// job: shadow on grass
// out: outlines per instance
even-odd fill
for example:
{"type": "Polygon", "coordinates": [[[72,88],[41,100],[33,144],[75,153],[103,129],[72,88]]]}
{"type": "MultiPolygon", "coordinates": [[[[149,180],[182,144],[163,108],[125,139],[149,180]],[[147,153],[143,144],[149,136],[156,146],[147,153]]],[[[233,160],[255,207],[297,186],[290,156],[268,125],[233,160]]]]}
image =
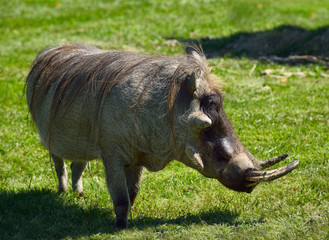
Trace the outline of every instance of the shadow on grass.
{"type": "MultiPolygon", "coordinates": [[[[244,56],[253,59],[258,59],[265,56],[272,56],[287,57],[293,55],[309,55],[321,58],[325,58],[329,57],[329,26],[320,27],[316,29],[310,30],[296,26],[284,25],[269,30],[253,32],[240,32],[227,37],[220,38],[204,37],[200,40],[198,40],[201,44],[208,59],[227,56],[232,57],[240,57],[244,56]]],[[[183,43],[196,41],[194,39],[176,39],[183,43]]]]}
{"type": "MultiPolygon", "coordinates": [[[[112,211],[108,209],[98,208],[82,208],[74,199],[68,200],[68,199],[48,190],[28,190],[30,191],[12,192],[0,192],[0,239],[59,239],[67,237],[75,238],[85,236],[90,236],[96,234],[111,234],[117,232],[114,226],[114,215],[112,211]]],[[[196,215],[189,215],[170,220],[157,218],[147,217],[136,218],[129,221],[130,227],[134,227],[140,229],[166,224],[190,225],[191,224],[218,224],[223,223],[231,225],[236,225],[260,223],[261,221],[242,223],[236,222],[235,219],[238,215],[229,211],[222,211],[215,209],[208,212],[202,212],[196,215]]]]}

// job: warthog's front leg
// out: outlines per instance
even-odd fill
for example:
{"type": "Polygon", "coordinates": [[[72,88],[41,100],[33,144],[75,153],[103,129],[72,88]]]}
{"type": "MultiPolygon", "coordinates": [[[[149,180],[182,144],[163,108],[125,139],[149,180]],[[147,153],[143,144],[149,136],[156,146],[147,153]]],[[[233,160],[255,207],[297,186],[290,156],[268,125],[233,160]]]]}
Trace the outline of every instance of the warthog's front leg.
{"type": "Polygon", "coordinates": [[[68,187],[67,186],[67,173],[65,164],[63,158],[61,158],[51,153],[50,154],[52,159],[54,163],[58,179],[58,192],[61,193],[67,191],[68,187]]]}
{"type": "Polygon", "coordinates": [[[109,158],[103,158],[103,163],[105,168],[106,180],[109,192],[113,201],[114,209],[116,216],[116,227],[121,228],[127,228],[128,226],[129,199],[128,189],[127,187],[125,174],[124,167],[116,162],[112,156],[110,161],[109,158]]]}
{"type": "Polygon", "coordinates": [[[75,191],[82,194],[83,190],[82,175],[84,170],[86,167],[88,163],[89,162],[73,162],[71,163],[72,177],[72,185],[73,191],[75,191]]]}
{"type": "Polygon", "coordinates": [[[125,168],[125,171],[127,186],[129,194],[130,201],[130,205],[133,206],[135,200],[139,189],[140,181],[143,172],[143,168],[141,167],[136,167],[132,168],[128,167],[129,168],[125,168]]]}

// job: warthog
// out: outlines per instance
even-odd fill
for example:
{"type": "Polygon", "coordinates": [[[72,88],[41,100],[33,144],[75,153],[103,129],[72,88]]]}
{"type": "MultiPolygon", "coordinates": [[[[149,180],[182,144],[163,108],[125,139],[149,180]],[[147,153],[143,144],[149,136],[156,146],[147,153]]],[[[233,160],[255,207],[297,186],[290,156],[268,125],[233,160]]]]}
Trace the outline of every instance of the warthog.
{"type": "Polygon", "coordinates": [[[186,48],[186,55],[177,57],[161,56],[146,56],[123,52],[104,52],[96,48],[73,44],[43,50],[36,59],[26,81],[28,106],[44,146],[48,149],[55,166],[59,183],[58,188],[59,192],[67,191],[67,173],[64,158],[72,161],[72,188],[79,193],[83,191],[82,174],[89,160],[101,159],[105,168],[107,186],[113,202],[117,227],[124,228],[128,226],[128,213],[130,205],[134,203],[139,187],[143,166],[151,171],[161,170],[171,161],[175,159],[196,170],[206,177],[215,178],[230,189],[250,193],[260,182],[274,180],[290,172],[298,165],[298,160],[276,170],[260,171],[286,158],[288,153],[263,161],[258,161],[240,142],[224,111],[222,93],[219,87],[215,85],[202,52],[198,47],[190,46],[186,48]]]}

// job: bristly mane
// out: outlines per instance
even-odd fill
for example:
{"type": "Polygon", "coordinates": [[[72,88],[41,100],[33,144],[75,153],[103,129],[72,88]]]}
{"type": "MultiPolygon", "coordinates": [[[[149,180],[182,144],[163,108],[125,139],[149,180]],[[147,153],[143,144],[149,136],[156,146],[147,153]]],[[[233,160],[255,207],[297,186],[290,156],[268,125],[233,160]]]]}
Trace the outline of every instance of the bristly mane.
{"type": "Polygon", "coordinates": [[[103,52],[99,49],[76,44],[69,44],[58,47],[44,50],[37,57],[25,83],[30,85],[32,90],[29,103],[29,107],[33,120],[36,121],[36,113],[49,89],[51,86],[55,86],[55,93],[53,97],[47,135],[50,142],[52,129],[60,115],[64,113],[65,107],[71,103],[79,93],[84,92],[86,97],[90,97],[95,98],[94,105],[94,119],[91,131],[93,142],[97,142],[101,111],[105,99],[112,88],[121,81],[127,73],[131,72],[140,67],[147,72],[147,83],[139,100],[130,107],[130,109],[136,107],[136,113],[138,110],[138,105],[142,102],[144,94],[147,92],[152,80],[160,70],[167,66],[171,66],[173,61],[177,61],[178,65],[168,85],[170,86],[168,93],[168,106],[170,114],[170,122],[172,127],[173,135],[175,137],[175,131],[173,121],[173,109],[176,96],[184,79],[196,69],[200,69],[204,72],[204,76],[216,92],[220,92],[219,88],[215,86],[212,82],[208,67],[201,48],[195,45],[188,47],[193,48],[204,59],[201,61],[190,55],[177,57],[173,57],[158,55],[145,56],[136,54],[121,52],[103,52]]]}

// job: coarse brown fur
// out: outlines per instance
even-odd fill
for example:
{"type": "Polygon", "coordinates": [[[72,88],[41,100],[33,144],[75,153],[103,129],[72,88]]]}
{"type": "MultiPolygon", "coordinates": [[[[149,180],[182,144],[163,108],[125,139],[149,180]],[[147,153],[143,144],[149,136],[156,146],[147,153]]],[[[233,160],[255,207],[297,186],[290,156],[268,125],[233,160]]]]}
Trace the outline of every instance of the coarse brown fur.
{"type": "Polygon", "coordinates": [[[113,202],[117,220],[117,226],[126,227],[129,202],[133,204],[138,190],[143,167],[153,171],[163,169],[172,159],[177,159],[198,170],[202,164],[185,156],[185,149],[190,133],[189,115],[198,108],[197,101],[191,109],[190,104],[196,93],[201,94],[211,91],[220,95],[220,91],[212,82],[206,61],[201,50],[195,46],[187,48],[186,56],[171,57],[162,55],[146,56],[123,52],[103,52],[98,49],[77,44],[68,44],[48,49],[41,52],[36,59],[26,81],[27,99],[32,118],[35,122],[42,142],[48,149],[54,163],[59,183],[58,192],[67,191],[67,175],[64,158],[72,161],[72,188],[78,192],[82,192],[82,174],[88,161],[97,158],[102,159],[105,169],[107,185],[113,202]],[[176,125],[179,130],[177,138],[176,125]]]}
{"type": "MultiPolygon", "coordinates": [[[[48,141],[51,141],[52,128],[63,113],[63,111],[81,91],[85,93],[85,98],[91,97],[95,99],[93,108],[94,110],[94,119],[92,123],[91,137],[92,141],[97,142],[100,115],[105,98],[114,86],[120,82],[127,73],[137,68],[141,71],[149,72],[148,76],[148,83],[138,101],[131,104],[130,109],[136,107],[136,114],[138,111],[138,105],[143,99],[143,95],[147,90],[152,80],[162,68],[166,68],[174,62],[179,63],[170,81],[170,87],[168,93],[168,108],[170,112],[170,121],[174,137],[175,139],[175,128],[173,122],[173,108],[176,96],[180,89],[182,83],[186,76],[196,69],[200,69],[205,73],[205,78],[216,92],[220,92],[219,86],[215,85],[211,79],[214,77],[210,73],[205,57],[201,63],[189,55],[179,56],[175,58],[163,55],[156,55],[144,56],[136,54],[123,52],[103,52],[99,49],[78,44],[67,44],[54,48],[43,50],[36,59],[30,72],[27,78],[26,85],[31,84],[32,93],[28,100],[29,109],[34,120],[37,109],[39,108],[48,90],[51,85],[56,85],[49,117],[49,124],[47,133],[48,141]]],[[[203,54],[201,47],[193,44],[192,48],[202,56],[203,54]]]]}

